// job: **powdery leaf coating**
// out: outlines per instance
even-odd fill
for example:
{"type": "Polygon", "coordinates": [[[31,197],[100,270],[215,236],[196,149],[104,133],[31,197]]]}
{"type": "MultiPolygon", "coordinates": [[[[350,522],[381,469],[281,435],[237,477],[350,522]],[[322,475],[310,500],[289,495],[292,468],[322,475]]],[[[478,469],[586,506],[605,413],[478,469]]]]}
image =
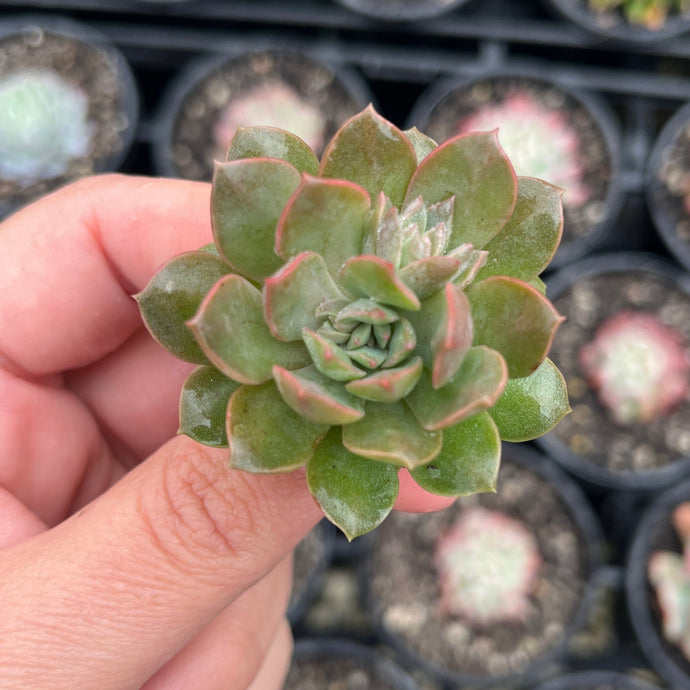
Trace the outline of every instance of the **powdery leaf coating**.
{"type": "Polygon", "coordinates": [[[463,511],[457,520],[439,540],[435,548],[434,563],[439,573],[441,592],[441,604],[444,609],[477,625],[524,620],[530,609],[529,596],[535,585],[542,561],[535,537],[523,523],[503,513],[476,506],[463,511]]]}
{"type": "Polygon", "coordinates": [[[597,392],[602,403],[616,421],[622,424],[647,423],[669,412],[686,398],[690,381],[690,362],[679,332],[661,323],[657,316],[649,313],[625,311],[613,316],[600,325],[593,340],[581,349],[580,362],[588,382],[597,392]]]}

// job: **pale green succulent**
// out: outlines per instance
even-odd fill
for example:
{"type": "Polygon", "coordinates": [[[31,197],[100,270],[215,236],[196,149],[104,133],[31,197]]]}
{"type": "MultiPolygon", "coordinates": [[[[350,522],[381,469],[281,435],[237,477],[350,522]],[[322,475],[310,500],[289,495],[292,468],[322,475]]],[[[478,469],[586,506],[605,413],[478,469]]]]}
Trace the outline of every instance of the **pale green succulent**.
{"type": "Polygon", "coordinates": [[[50,70],[15,72],[0,80],[0,178],[27,184],[43,179],[48,179],[65,173],[71,161],[88,154],[95,128],[88,120],[88,98],[81,90],[50,70]]]}
{"type": "Polygon", "coordinates": [[[641,25],[650,30],[658,30],[664,25],[669,14],[673,12],[686,13],[690,11],[690,0],[589,0],[590,7],[596,11],[604,11],[614,8],[620,8],[630,23],[641,25]]]}
{"type": "Polygon", "coordinates": [[[538,276],[552,258],[562,234],[560,191],[539,179],[517,177],[493,134],[460,135],[440,146],[415,130],[402,132],[369,108],[343,125],[326,148],[321,163],[302,140],[284,131],[270,128],[240,129],[232,141],[226,161],[216,165],[210,204],[215,246],[177,257],[164,266],[138,298],[145,322],[156,339],[180,358],[200,364],[185,384],[181,400],[181,431],[206,444],[229,447],[229,466],[253,472],[285,472],[305,464],[309,488],[327,516],[351,538],[372,529],[386,517],[398,494],[398,471],[405,467],[423,488],[446,496],[494,490],[500,455],[500,439],[525,440],[545,433],[569,410],[562,376],[546,356],[560,317],[544,295],[538,276]]]}

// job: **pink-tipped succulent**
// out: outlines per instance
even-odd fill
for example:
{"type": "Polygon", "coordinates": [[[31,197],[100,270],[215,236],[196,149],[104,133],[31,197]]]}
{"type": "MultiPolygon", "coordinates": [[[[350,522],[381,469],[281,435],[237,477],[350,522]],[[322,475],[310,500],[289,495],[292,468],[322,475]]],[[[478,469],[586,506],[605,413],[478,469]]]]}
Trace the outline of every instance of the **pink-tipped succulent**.
{"type": "Polygon", "coordinates": [[[536,539],[523,523],[503,513],[476,506],[463,511],[455,522],[437,543],[434,560],[440,578],[441,604],[445,610],[474,624],[482,625],[524,620],[530,609],[530,596],[538,577],[542,561],[536,539]]]}
{"type": "Polygon", "coordinates": [[[690,660],[690,501],[677,505],[672,516],[673,524],[683,545],[683,554],[669,551],[658,551],[652,554],[648,563],[648,578],[655,589],[662,616],[662,627],[665,638],[679,647],[688,660],[690,660]]]}
{"type": "Polygon", "coordinates": [[[690,0],[589,0],[589,5],[595,12],[602,12],[612,9],[620,8],[630,23],[640,25],[652,31],[662,28],[666,22],[668,15],[673,12],[684,13],[690,11],[690,0]]]}
{"type": "Polygon", "coordinates": [[[227,149],[238,128],[242,126],[254,126],[281,127],[299,136],[314,150],[321,150],[325,140],[326,120],[317,107],[308,103],[291,87],[279,80],[258,86],[251,90],[234,98],[230,102],[221,112],[214,130],[214,135],[222,152],[227,149]]]}
{"type": "Polygon", "coordinates": [[[545,105],[529,91],[519,90],[508,95],[502,101],[484,106],[460,122],[458,129],[459,133],[498,130],[498,139],[518,174],[545,179],[564,190],[564,205],[569,206],[578,206],[586,202],[591,194],[584,183],[585,168],[581,156],[582,143],[575,129],[570,125],[564,112],[545,105]]]}
{"type": "Polygon", "coordinates": [[[422,487],[439,494],[454,495],[493,490],[500,456],[500,437],[517,441],[536,437],[551,428],[569,409],[562,378],[546,355],[561,318],[544,295],[538,276],[555,252],[563,228],[559,190],[540,180],[517,177],[493,133],[460,136],[439,146],[416,130],[401,132],[370,107],[344,124],[328,145],[320,163],[304,141],[285,131],[267,128],[239,129],[224,161],[216,165],[210,206],[215,246],[170,260],[137,298],[146,323],[154,337],[181,359],[199,364],[184,386],[181,402],[181,431],[206,444],[229,447],[229,466],[253,472],[285,472],[306,464],[308,486],[326,515],[351,538],[372,529],[386,517],[398,494],[398,471],[405,467],[422,487]]]}
{"type": "Polygon", "coordinates": [[[627,424],[650,422],[671,411],[686,398],[690,376],[690,364],[680,334],[673,329],[662,324],[656,316],[650,313],[625,311],[611,317],[600,325],[593,340],[582,348],[580,355],[581,364],[588,382],[597,392],[602,403],[618,423],[627,424]]]}

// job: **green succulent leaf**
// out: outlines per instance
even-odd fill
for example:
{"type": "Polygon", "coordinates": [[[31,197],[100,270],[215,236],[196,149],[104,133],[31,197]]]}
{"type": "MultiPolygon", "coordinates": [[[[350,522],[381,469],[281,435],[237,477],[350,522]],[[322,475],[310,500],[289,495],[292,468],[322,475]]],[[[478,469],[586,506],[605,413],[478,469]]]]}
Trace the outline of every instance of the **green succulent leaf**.
{"type": "Polygon", "coordinates": [[[378,257],[365,255],[351,258],[344,265],[339,278],[340,285],[354,297],[369,297],[383,304],[408,310],[417,310],[421,307],[419,300],[412,290],[403,283],[397,275],[392,264],[378,257]]]}
{"type": "Polygon", "coordinates": [[[551,430],[570,410],[565,380],[559,370],[550,360],[546,359],[530,376],[509,380],[503,393],[490,412],[500,432],[501,438],[506,441],[518,442],[531,440],[539,437],[551,430]]]}
{"type": "Polygon", "coordinates": [[[305,329],[302,337],[313,362],[316,368],[325,376],[336,381],[347,381],[364,377],[366,373],[354,365],[347,351],[317,332],[305,329]]]}
{"type": "Polygon", "coordinates": [[[376,343],[380,348],[384,349],[387,347],[392,335],[392,328],[391,324],[380,324],[373,326],[373,331],[376,343]]]}
{"type": "Polygon", "coordinates": [[[377,462],[355,455],[342,445],[340,428],[333,428],[320,444],[307,464],[307,482],[311,492],[328,519],[340,528],[349,540],[370,531],[380,524],[390,512],[397,497],[399,486],[397,475],[399,468],[389,463],[377,462]]]}
{"type": "Polygon", "coordinates": [[[309,355],[302,341],[282,342],[273,337],[264,321],[261,293],[243,277],[232,274],[221,279],[208,294],[195,317],[190,321],[189,325],[207,357],[217,368],[231,378],[243,383],[256,385],[272,379],[272,368],[274,364],[290,369],[302,367],[309,363],[309,355]]]}
{"type": "Polygon", "coordinates": [[[376,113],[374,108],[370,106],[361,113],[348,120],[336,134],[324,152],[319,172],[322,177],[350,180],[363,187],[374,197],[382,190],[396,207],[401,204],[411,177],[417,164],[417,157],[413,146],[405,135],[393,125],[376,113]]]}
{"type": "Polygon", "coordinates": [[[361,379],[348,382],[344,385],[348,391],[364,399],[376,402],[393,403],[407,396],[417,383],[422,372],[423,367],[421,357],[415,357],[412,361],[404,365],[377,371],[361,379]]]}
{"type": "Polygon", "coordinates": [[[501,352],[507,362],[511,379],[530,375],[539,366],[546,356],[557,328],[563,320],[550,302],[534,288],[523,281],[507,277],[494,276],[472,285],[465,291],[471,305],[475,334],[474,343],[487,346],[501,352]]]}
{"type": "Polygon", "coordinates": [[[403,400],[392,404],[367,403],[365,416],[358,421],[342,428],[342,444],[355,454],[375,460],[393,463],[411,469],[430,462],[441,451],[442,441],[442,431],[428,431],[422,428],[403,400]]]}
{"type": "Polygon", "coordinates": [[[546,286],[544,282],[538,276],[529,281],[525,281],[530,285],[535,288],[538,292],[544,296],[546,295],[546,286]]]}
{"type": "Polygon", "coordinates": [[[276,271],[283,263],[275,252],[275,236],[277,224],[286,203],[300,183],[300,175],[292,165],[280,160],[256,158],[215,164],[211,201],[211,216],[214,238],[221,255],[238,273],[257,282],[276,271]]]}
{"type": "Polygon", "coordinates": [[[384,218],[392,207],[390,201],[383,192],[379,192],[372,204],[366,220],[362,251],[363,254],[378,255],[376,250],[377,234],[380,225],[384,218]]]}
{"type": "Polygon", "coordinates": [[[336,279],[344,263],[351,257],[361,254],[370,201],[369,196],[364,189],[352,183],[339,180],[325,180],[305,175],[298,189],[285,207],[276,231],[276,251],[285,261],[305,251],[312,251],[322,256],[332,277],[336,279]]]}
{"type": "Polygon", "coordinates": [[[517,184],[514,170],[498,142],[495,132],[462,135],[449,140],[432,151],[420,164],[410,182],[405,199],[406,203],[421,195],[428,205],[455,197],[452,235],[449,242],[449,250],[463,243],[471,243],[480,249],[499,232],[513,212],[517,196],[517,184]]]}
{"type": "Polygon", "coordinates": [[[329,301],[345,299],[331,277],[324,261],[319,255],[312,252],[304,252],[291,259],[285,266],[272,276],[265,280],[263,291],[263,304],[265,321],[273,335],[281,340],[290,341],[301,339],[303,328],[315,330],[323,323],[326,317],[318,315],[317,310],[329,301]]]}
{"type": "Polygon", "coordinates": [[[368,346],[363,346],[348,352],[352,360],[360,364],[368,369],[374,369],[382,365],[387,358],[387,353],[380,349],[368,346]]]}
{"type": "Polygon", "coordinates": [[[270,158],[282,160],[290,164],[300,173],[317,174],[319,162],[316,156],[309,146],[301,139],[295,135],[284,130],[268,127],[238,127],[227,152],[226,161],[231,161],[250,158],[270,158]]]}
{"type": "Polygon", "coordinates": [[[335,323],[336,327],[344,327],[351,326],[354,328],[358,323],[362,322],[374,325],[380,325],[391,324],[400,319],[399,315],[393,310],[384,306],[373,300],[365,298],[361,298],[356,300],[343,308],[335,315],[335,323]]]}
{"type": "Polygon", "coordinates": [[[385,214],[377,227],[375,234],[375,252],[376,256],[390,263],[395,267],[399,266],[401,261],[403,242],[403,238],[398,211],[396,207],[391,207],[385,214]]]}
{"type": "Polygon", "coordinates": [[[434,494],[448,496],[461,496],[484,492],[495,492],[496,483],[500,464],[501,446],[498,430],[488,412],[483,412],[443,430],[443,446],[438,456],[425,466],[414,469],[411,473],[413,478],[421,487],[434,494]]]}
{"type": "Polygon", "coordinates": [[[563,224],[563,213],[561,201],[562,190],[536,178],[518,177],[518,199],[512,215],[504,227],[485,247],[489,253],[487,262],[477,275],[478,280],[495,275],[505,275],[521,279],[528,282],[535,278],[546,268],[553,257],[561,239],[563,224]]]}
{"type": "Polygon", "coordinates": [[[418,164],[432,151],[438,146],[435,141],[421,132],[415,127],[414,127],[403,132],[414,148],[418,164]]]}
{"type": "Polygon", "coordinates": [[[441,290],[445,285],[457,272],[461,265],[460,260],[447,256],[431,256],[410,263],[398,271],[401,280],[416,294],[419,299],[424,300],[441,290]]]}
{"type": "Polygon", "coordinates": [[[318,424],[329,425],[343,425],[355,422],[364,416],[364,405],[363,401],[347,392],[343,384],[325,376],[311,365],[302,369],[292,371],[276,366],[273,369],[274,380],[283,399],[292,409],[307,419],[318,424]]]}
{"type": "Polygon", "coordinates": [[[242,386],[232,394],[228,407],[227,430],[230,452],[230,467],[257,473],[290,471],[304,464],[312,455],[319,442],[326,434],[329,427],[306,420],[284,402],[274,382],[270,381],[260,386],[242,386]]]}
{"type": "Polygon", "coordinates": [[[178,433],[182,433],[203,444],[215,447],[227,447],[226,418],[228,404],[230,397],[240,384],[230,379],[212,366],[200,366],[193,370],[183,385],[180,401],[180,427],[178,433]]]}
{"type": "Polygon", "coordinates": [[[388,349],[388,357],[382,365],[384,368],[388,368],[397,366],[407,359],[415,349],[417,342],[416,335],[411,323],[407,319],[403,318],[393,325],[392,335],[388,349]]]}
{"type": "Polygon", "coordinates": [[[418,350],[426,367],[432,371],[432,381],[435,389],[445,385],[457,372],[472,344],[473,335],[470,305],[462,290],[451,284],[446,284],[445,288],[424,301],[420,312],[409,312],[405,314],[411,322],[417,336],[418,350]]]}
{"type": "Polygon", "coordinates": [[[355,328],[351,333],[346,345],[346,350],[355,350],[366,345],[366,344],[371,336],[373,328],[371,324],[362,323],[355,327],[355,328]]]}
{"type": "Polygon", "coordinates": [[[156,340],[164,347],[180,359],[197,364],[207,364],[208,360],[187,325],[187,321],[194,316],[205,296],[217,281],[230,272],[230,267],[219,258],[205,251],[184,253],[169,261],[156,273],[142,292],[135,296],[146,326],[156,340]]]}
{"type": "Polygon", "coordinates": [[[407,403],[421,425],[428,430],[444,429],[454,425],[469,417],[486,410],[493,406],[503,392],[508,378],[506,364],[500,353],[482,345],[470,349],[466,355],[459,370],[447,384],[439,389],[434,389],[430,374],[425,370],[414,389],[406,398],[407,403]]]}

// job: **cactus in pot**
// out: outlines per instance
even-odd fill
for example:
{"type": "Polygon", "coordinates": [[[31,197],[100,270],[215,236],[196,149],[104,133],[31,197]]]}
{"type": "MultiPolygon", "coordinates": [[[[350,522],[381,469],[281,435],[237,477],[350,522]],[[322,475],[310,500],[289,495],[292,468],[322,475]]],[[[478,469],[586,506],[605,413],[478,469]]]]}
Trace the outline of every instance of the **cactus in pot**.
{"type": "Polygon", "coordinates": [[[589,0],[589,5],[595,12],[603,12],[611,9],[620,8],[629,22],[643,26],[650,30],[658,30],[664,25],[668,16],[671,12],[685,13],[690,11],[690,0],[589,0]]]}
{"type": "Polygon", "coordinates": [[[656,551],[650,556],[648,564],[648,574],[650,582],[655,590],[662,616],[662,626],[664,637],[680,648],[686,658],[690,661],[690,502],[685,502],[678,505],[673,512],[672,521],[683,546],[683,554],[670,551],[656,551]]]}
{"type": "Polygon", "coordinates": [[[181,431],[206,444],[229,447],[229,467],[254,472],[284,472],[305,465],[309,488],[327,517],[352,538],[373,529],[390,511],[398,493],[398,472],[404,467],[423,488],[447,496],[494,490],[500,457],[500,439],[525,440],[545,433],[569,410],[563,379],[546,354],[561,318],[544,295],[539,275],[556,251],[562,228],[561,191],[537,178],[517,178],[494,133],[459,136],[439,146],[416,130],[402,132],[370,107],[344,124],[328,145],[320,162],[302,139],[276,128],[239,128],[224,162],[216,163],[211,202],[214,245],[171,259],[137,297],[146,325],[157,340],[178,357],[200,365],[184,385],[181,400],[181,431]]]}
{"type": "Polygon", "coordinates": [[[495,623],[521,621],[528,616],[530,608],[529,597],[537,581],[542,562],[536,539],[523,523],[501,512],[476,506],[463,511],[455,522],[440,539],[436,547],[434,561],[440,577],[441,605],[450,612],[478,626],[495,623]]]}

